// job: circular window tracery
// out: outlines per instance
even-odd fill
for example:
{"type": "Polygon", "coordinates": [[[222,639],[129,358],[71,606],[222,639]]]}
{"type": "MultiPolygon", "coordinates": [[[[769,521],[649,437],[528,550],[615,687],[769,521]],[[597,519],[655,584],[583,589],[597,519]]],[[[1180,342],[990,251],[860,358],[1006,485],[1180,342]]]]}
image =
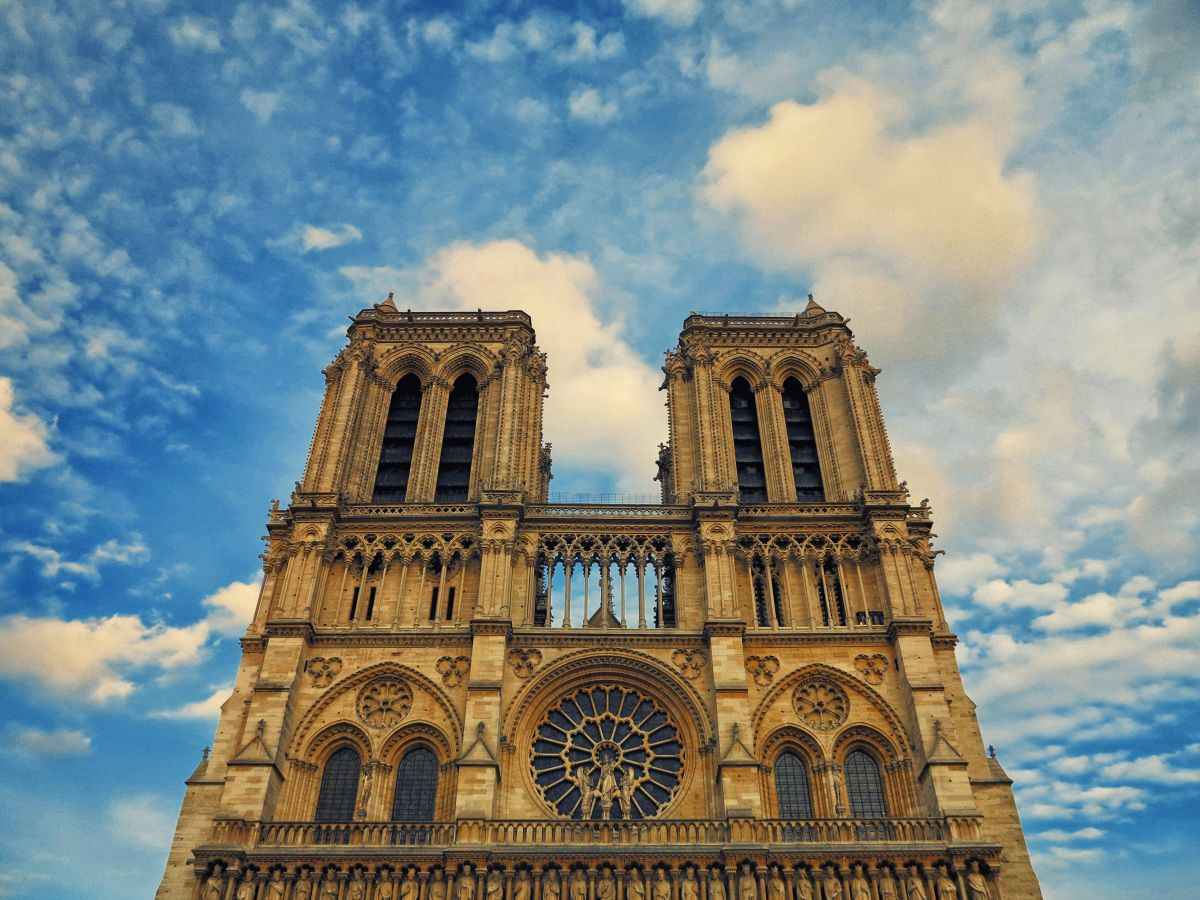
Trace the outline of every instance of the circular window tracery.
{"type": "Polygon", "coordinates": [[[361,690],[357,699],[357,710],[361,720],[370,727],[378,729],[397,725],[407,716],[412,706],[413,699],[411,690],[404,681],[396,678],[380,678],[372,682],[361,690]]]}
{"type": "Polygon", "coordinates": [[[546,802],[562,816],[578,819],[640,819],[656,817],[677,794],[683,770],[683,749],[678,730],[659,704],[630,687],[607,684],[572,691],[548,712],[537,729],[531,752],[531,767],[534,782],[546,802]]]}
{"type": "Polygon", "coordinates": [[[797,687],[793,696],[793,705],[801,720],[818,731],[830,731],[846,721],[849,709],[849,699],[841,686],[826,678],[812,678],[797,687]]]}

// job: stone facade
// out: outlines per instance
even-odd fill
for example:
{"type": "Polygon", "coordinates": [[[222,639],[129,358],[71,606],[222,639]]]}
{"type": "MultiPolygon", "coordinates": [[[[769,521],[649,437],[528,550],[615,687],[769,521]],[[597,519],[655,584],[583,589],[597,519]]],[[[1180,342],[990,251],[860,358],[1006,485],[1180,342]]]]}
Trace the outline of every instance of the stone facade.
{"type": "Polygon", "coordinates": [[[796,317],[690,316],[664,367],[669,437],[659,457],[662,504],[549,504],[550,450],[540,439],[548,369],[524,312],[418,313],[397,311],[390,299],[356,316],[346,346],[325,372],[327,386],[306,468],[287,506],[269,511],[262,593],[211,748],[188,782],[159,897],[184,900],[609,900],[992,900],[1040,897],[1008,779],[984,748],[972,703],[963,689],[936,585],[929,504],[913,505],[895,471],[869,362],[841,316],[813,304],[796,317]],[[381,453],[404,499],[378,500],[381,453]],[[461,482],[438,476],[457,460],[461,482]],[[403,378],[409,407],[392,399],[403,378]]]}

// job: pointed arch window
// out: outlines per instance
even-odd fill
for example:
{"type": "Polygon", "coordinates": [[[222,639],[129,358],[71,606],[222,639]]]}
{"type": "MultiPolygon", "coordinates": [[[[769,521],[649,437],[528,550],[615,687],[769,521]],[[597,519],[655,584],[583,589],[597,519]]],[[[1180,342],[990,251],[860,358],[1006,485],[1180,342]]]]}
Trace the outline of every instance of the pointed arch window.
{"type": "Polygon", "coordinates": [[[783,385],[782,400],[794,482],[799,502],[824,500],[824,492],[819,460],[817,453],[814,427],[808,397],[799,381],[794,378],[788,378],[783,385]]]}
{"type": "Polygon", "coordinates": [[[322,776],[314,821],[319,822],[353,822],[361,767],[361,760],[356,748],[345,746],[333,752],[326,763],[322,776]]]}
{"type": "Polygon", "coordinates": [[[391,820],[425,822],[434,821],[438,775],[438,761],[432,750],[424,746],[416,746],[405,754],[398,764],[391,820]]]}
{"type": "Polygon", "coordinates": [[[449,396],[435,491],[435,502],[465,501],[468,497],[478,406],[478,386],[474,377],[466,372],[456,380],[449,396]]]}
{"type": "Polygon", "coordinates": [[[409,373],[398,382],[391,397],[373,492],[373,503],[400,503],[405,502],[418,423],[421,400],[421,384],[416,375],[409,373]]]}
{"type": "Polygon", "coordinates": [[[880,767],[873,755],[862,749],[853,749],[847,754],[844,764],[845,778],[848,796],[853,816],[857,818],[876,818],[888,816],[880,767]]]}
{"type": "Polygon", "coordinates": [[[740,376],[732,384],[730,394],[731,419],[738,487],[741,503],[766,502],[767,498],[764,461],[757,418],[755,396],[748,382],[740,376]]]}
{"type": "Polygon", "coordinates": [[[775,765],[775,777],[780,819],[809,819],[813,817],[808,769],[803,759],[796,753],[790,750],[782,753],[778,758],[775,765]]]}

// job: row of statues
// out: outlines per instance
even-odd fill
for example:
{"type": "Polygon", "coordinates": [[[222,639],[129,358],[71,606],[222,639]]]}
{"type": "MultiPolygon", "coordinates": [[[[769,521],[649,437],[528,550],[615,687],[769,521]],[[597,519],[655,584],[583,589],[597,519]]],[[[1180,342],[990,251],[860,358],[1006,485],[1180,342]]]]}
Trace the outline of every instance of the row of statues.
{"type": "Polygon", "coordinates": [[[613,812],[619,809],[626,820],[640,816],[640,811],[636,810],[634,796],[638,786],[638,779],[633,767],[621,767],[613,760],[606,759],[586,770],[584,764],[577,764],[567,778],[575,785],[581,799],[580,806],[582,819],[592,819],[599,803],[599,815],[602,820],[609,820],[613,812]]]}
{"type": "Polygon", "coordinates": [[[688,864],[672,879],[663,865],[643,871],[636,867],[621,871],[604,864],[592,874],[578,868],[561,872],[552,866],[537,874],[522,866],[513,873],[510,887],[506,886],[506,873],[496,866],[478,874],[470,863],[464,863],[457,874],[436,868],[424,879],[411,867],[401,874],[385,869],[375,878],[358,866],[349,873],[335,872],[319,873],[305,867],[287,879],[279,868],[261,877],[254,871],[227,878],[218,866],[204,881],[198,900],[996,900],[978,860],[972,860],[957,873],[944,862],[928,868],[887,864],[869,871],[862,863],[840,869],[833,864],[797,868],[787,873],[777,864],[760,871],[746,861],[734,875],[716,867],[705,869],[688,864]]]}

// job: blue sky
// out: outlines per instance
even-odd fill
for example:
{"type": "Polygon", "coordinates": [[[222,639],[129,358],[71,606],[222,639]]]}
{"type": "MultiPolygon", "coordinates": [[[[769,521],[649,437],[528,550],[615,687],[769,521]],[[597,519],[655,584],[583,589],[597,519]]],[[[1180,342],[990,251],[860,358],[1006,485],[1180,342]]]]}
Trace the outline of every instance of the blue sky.
{"type": "Polygon", "coordinates": [[[836,4],[775,0],[470,4],[460,9],[393,3],[39,2],[0,3],[0,695],[0,804],[17,824],[0,834],[0,897],[147,897],[157,882],[185,778],[208,739],[238,659],[237,637],[254,600],[265,509],[299,477],[323,384],[320,371],[339,348],[347,315],[395,290],[401,308],[527,308],[551,363],[546,437],[555,443],[555,491],[650,493],[654,446],[665,437],[658,368],[687,311],[792,311],[807,292],[850,317],[875,366],[899,468],[916,496],[932,498],[946,555],[937,565],[969,689],[1011,775],[1047,897],[1191,896],[1200,786],[1200,582],[1196,439],[1200,436],[1200,10],[1194,2],[836,4]]]}

